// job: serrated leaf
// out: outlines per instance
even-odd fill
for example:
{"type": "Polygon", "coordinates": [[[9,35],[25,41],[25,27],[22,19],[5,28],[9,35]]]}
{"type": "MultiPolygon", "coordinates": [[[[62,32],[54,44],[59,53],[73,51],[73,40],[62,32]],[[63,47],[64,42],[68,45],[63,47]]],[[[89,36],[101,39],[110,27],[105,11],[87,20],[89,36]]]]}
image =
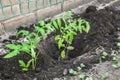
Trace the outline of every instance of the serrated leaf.
{"type": "Polygon", "coordinates": [[[17,48],[17,50],[21,48],[21,45],[12,44],[8,44],[4,46],[8,47],[7,48],[16,50],[17,48]]]}
{"type": "Polygon", "coordinates": [[[29,33],[29,31],[25,30],[21,30],[15,35],[18,36],[21,34],[23,35],[21,36],[27,36],[29,33]]]}
{"type": "Polygon", "coordinates": [[[46,24],[45,27],[49,30],[54,31],[54,30],[51,25],[50,23],[46,24]]]}
{"type": "Polygon", "coordinates": [[[23,42],[22,45],[21,49],[19,50],[29,53],[30,51],[30,45],[26,44],[28,43],[23,42]]]}
{"type": "Polygon", "coordinates": [[[67,49],[70,50],[74,50],[74,47],[72,46],[68,46],[67,49]]]}
{"type": "Polygon", "coordinates": [[[45,30],[44,29],[39,27],[35,27],[36,31],[38,31],[42,36],[43,38],[45,35],[45,30]]]}
{"type": "Polygon", "coordinates": [[[61,53],[61,58],[64,59],[66,54],[65,53],[64,49],[61,53]]]}
{"type": "Polygon", "coordinates": [[[19,53],[19,51],[17,50],[15,50],[11,52],[6,54],[4,57],[5,58],[11,58],[18,55],[19,53]]]}

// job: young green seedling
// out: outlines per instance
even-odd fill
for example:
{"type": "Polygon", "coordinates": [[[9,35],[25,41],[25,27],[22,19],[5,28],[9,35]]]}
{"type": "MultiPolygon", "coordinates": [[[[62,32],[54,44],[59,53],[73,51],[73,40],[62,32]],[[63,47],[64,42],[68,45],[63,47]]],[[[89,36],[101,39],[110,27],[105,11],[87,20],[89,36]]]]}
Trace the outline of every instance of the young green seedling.
{"type": "MultiPolygon", "coordinates": [[[[36,61],[39,54],[36,53],[35,50],[37,46],[41,39],[42,38],[44,38],[45,37],[47,32],[50,30],[50,31],[54,31],[55,29],[52,25],[51,27],[51,23],[44,24],[46,23],[42,20],[40,21],[39,22],[39,26],[34,26],[34,29],[37,31],[35,32],[30,33],[29,31],[25,30],[21,30],[16,34],[17,38],[19,35],[22,35],[22,37],[26,37],[28,39],[28,43],[22,42],[22,43],[18,45],[14,44],[7,44],[6,47],[9,47],[7,48],[12,49],[12,51],[5,55],[4,58],[11,58],[17,56],[19,54],[20,54],[21,51],[26,53],[31,56],[31,59],[27,62],[22,61],[24,60],[19,60],[19,64],[22,68],[24,71],[28,71],[28,70],[30,66],[31,65],[32,65],[32,69],[35,70],[36,66],[36,61]],[[39,37],[39,33],[40,35],[43,37],[39,37]]],[[[59,23],[59,20],[58,21],[59,23]]]]}
{"type": "Polygon", "coordinates": [[[120,48],[120,42],[118,42],[117,45],[118,48],[120,48]]]}
{"type": "Polygon", "coordinates": [[[100,62],[101,64],[103,58],[104,60],[108,55],[108,53],[104,51],[101,56],[100,58],[100,62]]]}
{"type": "Polygon", "coordinates": [[[76,75],[77,73],[78,72],[72,69],[69,69],[69,73],[73,75],[76,75]]]}
{"type": "Polygon", "coordinates": [[[108,73],[103,73],[102,75],[101,73],[101,78],[104,79],[108,78],[109,77],[108,73]]]}
{"type": "Polygon", "coordinates": [[[116,52],[112,51],[111,56],[113,61],[114,61],[118,62],[118,58],[115,53],[116,52]]]}
{"type": "Polygon", "coordinates": [[[84,20],[80,19],[71,21],[72,22],[67,22],[67,20],[63,18],[62,19],[63,23],[64,21],[64,27],[61,27],[61,21],[59,21],[59,19],[54,20],[54,24],[52,24],[56,27],[54,28],[59,30],[59,34],[55,36],[55,39],[58,43],[58,49],[62,49],[61,53],[61,57],[63,60],[66,56],[67,57],[69,51],[74,50],[74,48],[75,47],[71,46],[73,42],[74,38],[77,34],[78,30],[81,34],[83,30],[84,31],[87,33],[89,32],[90,28],[90,26],[88,22],[84,20]],[[84,23],[84,27],[83,25],[84,23]]]}
{"type": "Polygon", "coordinates": [[[86,66],[82,63],[81,62],[80,66],[77,67],[78,70],[80,70],[86,66]]]}
{"type": "Polygon", "coordinates": [[[84,74],[80,74],[79,77],[80,80],[85,80],[85,76],[86,77],[84,74]]]}
{"type": "Polygon", "coordinates": [[[92,77],[88,77],[84,80],[93,80],[93,78],[92,77]]]}
{"type": "Polygon", "coordinates": [[[116,62],[118,63],[111,65],[115,68],[120,68],[120,62],[116,62]]]}
{"type": "Polygon", "coordinates": [[[18,45],[14,44],[7,44],[6,47],[10,49],[12,49],[12,51],[5,55],[4,58],[11,58],[16,56],[20,54],[21,51],[26,53],[30,55],[31,57],[31,58],[26,64],[23,60],[19,60],[19,63],[21,67],[22,67],[24,71],[28,71],[28,69],[32,63],[32,69],[35,70],[36,64],[37,55],[35,51],[35,49],[37,45],[40,40],[39,36],[35,33],[27,34],[30,32],[23,30],[22,30],[18,32],[17,35],[18,37],[21,33],[23,35],[21,36],[26,36],[28,40],[29,43],[28,44],[24,42],[22,42],[22,43],[18,45]]]}

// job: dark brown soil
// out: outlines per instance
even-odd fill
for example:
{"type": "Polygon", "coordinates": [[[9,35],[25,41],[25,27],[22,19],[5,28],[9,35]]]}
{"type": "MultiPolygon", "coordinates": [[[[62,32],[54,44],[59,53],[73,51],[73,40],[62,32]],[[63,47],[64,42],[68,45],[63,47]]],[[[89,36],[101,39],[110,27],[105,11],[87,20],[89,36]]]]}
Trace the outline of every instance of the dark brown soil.
{"type": "MultiPolygon", "coordinates": [[[[71,68],[76,69],[76,65],[77,66],[81,63],[83,63],[87,66],[82,70],[85,71],[86,71],[91,68],[94,64],[99,62],[99,60],[100,54],[96,54],[95,50],[99,47],[102,46],[105,50],[106,51],[110,52],[113,49],[118,49],[114,46],[116,45],[115,42],[117,41],[117,37],[116,33],[118,28],[120,28],[120,11],[117,11],[112,8],[106,8],[102,10],[97,11],[94,7],[89,7],[86,11],[86,13],[74,15],[74,19],[82,18],[90,22],[91,26],[91,29],[89,33],[78,34],[75,38],[73,44],[73,45],[75,48],[76,49],[70,52],[69,53],[69,59],[65,60],[58,60],[58,58],[60,54],[59,50],[57,48],[56,42],[54,41],[53,36],[55,34],[50,34],[53,35],[39,43],[39,45],[42,45],[42,48],[46,54],[43,54],[38,57],[37,63],[37,67],[35,71],[33,71],[30,69],[31,70],[27,72],[23,72],[19,66],[18,61],[20,59],[27,60],[25,61],[29,60],[29,56],[26,57],[26,54],[22,53],[18,56],[11,59],[6,60],[2,58],[4,56],[0,56],[0,79],[3,80],[53,80],[53,78],[57,77],[61,77],[66,75],[70,75],[68,72],[68,70],[65,74],[64,71],[66,68],[67,70],[71,68]],[[80,60],[76,61],[76,57],[84,55],[87,55],[83,57],[80,60]]],[[[23,28],[31,31],[32,28],[23,28]]],[[[14,38],[15,40],[15,36],[11,36],[10,39],[14,38]]],[[[37,48],[39,51],[41,47],[39,46],[37,48]]],[[[107,58],[108,61],[111,58],[107,58]]],[[[32,24],[31,26],[33,26],[32,24]]],[[[7,43],[7,40],[6,41],[7,43]]]]}

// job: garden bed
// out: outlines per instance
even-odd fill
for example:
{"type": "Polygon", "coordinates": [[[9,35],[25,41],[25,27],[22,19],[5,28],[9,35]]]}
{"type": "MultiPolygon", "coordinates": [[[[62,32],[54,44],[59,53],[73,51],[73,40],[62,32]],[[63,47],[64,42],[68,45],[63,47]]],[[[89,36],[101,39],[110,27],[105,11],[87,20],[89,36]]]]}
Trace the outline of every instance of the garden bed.
{"type": "MultiPolygon", "coordinates": [[[[38,45],[42,45],[42,47],[39,46],[37,47],[38,51],[42,49],[39,48],[42,48],[43,52],[43,54],[38,56],[36,70],[33,71],[30,67],[30,70],[27,72],[22,71],[21,67],[19,66],[18,61],[19,59],[26,60],[26,61],[29,60],[29,56],[27,54],[21,53],[20,55],[10,59],[4,59],[3,56],[4,55],[0,56],[0,79],[3,80],[53,80],[53,79],[62,77],[62,78],[71,76],[69,69],[73,69],[76,70],[78,66],[82,63],[86,66],[83,68],[81,74],[82,72],[86,72],[86,73],[96,65],[94,64],[99,64],[101,55],[104,51],[108,53],[109,54],[113,51],[115,51],[117,55],[118,49],[118,48],[116,45],[117,42],[119,42],[119,34],[118,34],[120,30],[120,11],[116,10],[113,8],[107,8],[97,11],[95,7],[90,7],[88,8],[87,8],[85,13],[79,14],[74,14],[73,18],[75,19],[79,19],[80,18],[84,19],[90,23],[91,28],[89,32],[90,33],[78,33],[78,34],[74,39],[72,46],[76,47],[75,48],[74,50],[69,52],[68,57],[67,59],[61,60],[59,58],[60,52],[57,47],[57,44],[53,37],[57,33],[54,33],[48,34],[47,38],[43,39],[38,45]]],[[[16,39],[17,40],[15,36],[11,36],[10,35],[9,40],[4,40],[1,42],[6,43],[10,43],[13,39],[16,43],[16,39]]],[[[32,24],[30,28],[23,28],[33,32],[33,26],[32,24]]],[[[111,61],[111,57],[109,56],[102,61],[111,61]]],[[[101,79],[95,79],[98,80],[103,80],[101,79]]],[[[20,29],[19,27],[18,31],[20,29]]],[[[75,80],[80,80],[78,79],[77,79],[75,80]]]]}

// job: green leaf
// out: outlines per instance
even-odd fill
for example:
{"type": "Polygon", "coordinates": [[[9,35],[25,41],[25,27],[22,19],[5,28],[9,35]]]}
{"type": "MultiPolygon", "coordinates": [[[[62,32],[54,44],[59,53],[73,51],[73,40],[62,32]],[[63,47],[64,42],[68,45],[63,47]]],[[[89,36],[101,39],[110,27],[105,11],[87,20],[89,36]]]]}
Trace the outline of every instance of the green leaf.
{"type": "Polygon", "coordinates": [[[77,67],[78,71],[79,70],[83,69],[81,67],[77,67]]]}
{"type": "Polygon", "coordinates": [[[61,28],[62,24],[61,26],[61,19],[59,17],[57,20],[59,28],[61,28]]]}
{"type": "Polygon", "coordinates": [[[4,57],[5,58],[11,58],[18,55],[19,53],[19,51],[17,50],[15,50],[11,52],[6,54],[4,57]]]}
{"type": "Polygon", "coordinates": [[[21,30],[15,35],[18,36],[21,34],[23,35],[21,36],[27,36],[29,33],[29,31],[25,30],[21,30]]]}
{"type": "Polygon", "coordinates": [[[67,34],[63,34],[63,38],[64,38],[66,42],[69,42],[68,37],[70,36],[67,34]]]}
{"type": "Polygon", "coordinates": [[[21,47],[21,45],[12,44],[8,44],[4,46],[8,47],[6,48],[17,50],[15,49],[19,50],[21,47]]]}
{"type": "Polygon", "coordinates": [[[22,44],[22,48],[19,50],[29,53],[30,51],[30,45],[26,44],[28,43],[23,42],[22,44]]]}
{"type": "Polygon", "coordinates": [[[30,59],[27,63],[26,68],[29,68],[32,61],[32,59],[30,59]]]}
{"type": "Polygon", "coordinates": [[[34,40],[34,45],[37,45],[39,43],[40,39],[40,38],[36,33],[34,40]]]}
{"type": "Polygon", "coordinates": [[[118,42],[117,44],[117,48],[118,46],[120,49],[120,42],[118,42]]]}
{"type": "Polygon", "coordinates": [[[86,26],[82,26],[83,32],[84,30],[87,34],[89,32],[90,28],[90,26],[88,22],[86,22],[86,26]]]}
{"type": "Polygon", "coordinates": [[[108,73],[104,73],[100,76],[104,79],[105,79],[109,77],[108,73]]]}
{"type": "Polygon", "coordinates": [[[61,39],[59,39],[58,44],[58,48],[60,49],[63,45],[63,40],[61,39]]]}
{"type": "Polygon", "coordinates": [[[86,23],[86,32],[88,33],[90,29],[90,25],[87,21],[86,23]]]}
{"type": "Polygon", "coordinates": [[[56,35],[55,38],[55,40],[59,40],[60,39],[60,35],[56,35]]]}
{"type": "Polygon", "coordinates": [[[88,77],[84,80],[93,80],[93,78],[92,77],[88,77]]]}
{"type": "Polygon", "coordinates": [[[67,49],[70,50],[74,50],[74,47],[72,46],[68,46],[67,49]]]}
{"type": "Polygon", "coordinates": [[[52,22],[55,28],[58,29],[58,25],[56,21],[54,19],[52,22]]]}
{"type": "Polygon", "coordinates": [[[70,69],[69,72],[70,74],[74,75],[78,74],[76,73],[78,72],[72,69],[70,69]]]}
{"type": "Polygon", "coordinates": [[[54,31],[54,27],[53,29],[50,23],[46,24],[45,27],[49,30],[54,31]]]}
{"type": "Polygon", "coordinates": [[[28,71],[28,68],[22,68],[23,71],[28,71]]]}
{"type": "Polygon", "coordinates": [[[70,32],[74,35],[76,35],[78,34],[74,31],[72,31],[70,32]]]}
{"type": "Polygon", "coordinates": [[[42,28],[45,24],[46,23],[42,20],[40,21],[39,22],[40,26],[42,26],[42,28]]]}
{"type": "Polygon", "coordinates": [[[31,56],[32,58],[36,58],[36,54],[34,50],[34,49],[31,48],[31,56]]]}
{"type": "Polygon", "coordinates": [[[38,31],[42,36],[43,38],[45,35],[45,30],[44,29],[39,27],[35,27],[36,31],[38,31]]]}
{"type": "Polygon", "coordinates": [[[76,19],[74,22],[73,20],[72,27],[76,32],[77,30],[76,23],[76,19]]]}
{"type": "Polygon", "coordinates": [[[113,64],[112,67],[117,68],[119,67],[115,64],[113,64]]]}
{"type": "Polygon", "coordinates": [[[26,65],[24,61],[23,60],[19,60],[19,63],[21,67],[26,67],[26,65]]]}
{"type": "Polygon", "coordinates": [[[80,32],[81,34],[82,32],[82,20],[80,18],[78,21],[78,29],[80,32]]]}
{"type": "Polygon", "coordinates": [[[118,63],[116,64],[111,65],[115,68],[120,68],[120,62],[116,62],[118,63]]]}
{"type": "Polygon", "coordinates": [[[66,54],[65,55],[65,51],[64,49],[61,53],[61,58],[64,59],[66,54]]]}
{"type": "Polygon", "coordinates": [[[105,58],[108,54],[108,53],[104,51],[102,54],[105,58]]]}
{"type": "Polygon", "coordinates": [[[65,19],[63,18],[62,18],[65,25],[65,27],[67,27],[67,23],[65,19]]]}
{"type": "Polygon", "coordinates": [[[84,67],[86,66],[82,63],[81,62],[80,67],[84,68],[82,67],[84,67]]]}
{"type": "Polygon", "coordinates": [[[84,74],[80,74],[79,77],[79,78],[84,80],[85,76],[84,74]]]}

